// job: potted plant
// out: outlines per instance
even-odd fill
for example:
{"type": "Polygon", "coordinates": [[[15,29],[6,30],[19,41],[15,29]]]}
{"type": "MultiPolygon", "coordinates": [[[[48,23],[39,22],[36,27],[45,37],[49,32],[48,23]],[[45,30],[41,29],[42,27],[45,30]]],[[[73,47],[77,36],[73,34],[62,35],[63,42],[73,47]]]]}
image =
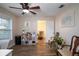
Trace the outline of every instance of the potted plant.
{"type": "Polygon", "coordinates": [[[56,36],[55,35],[54,40],[55,42],[57,47],[60,48],[62,48],[63,43],[64,39],[62,37],[56,36]]]}

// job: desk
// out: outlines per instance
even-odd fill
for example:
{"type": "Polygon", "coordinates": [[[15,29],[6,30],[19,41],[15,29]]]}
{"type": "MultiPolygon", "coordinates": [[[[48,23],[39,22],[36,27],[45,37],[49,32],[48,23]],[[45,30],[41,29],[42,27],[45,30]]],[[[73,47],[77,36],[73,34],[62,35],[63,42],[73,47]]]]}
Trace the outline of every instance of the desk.
{"type": "Polygon", "coordinates": [[[0,56],[12,56],[12,51],[14,50],[10,49],[0,49],[0,56]]]}

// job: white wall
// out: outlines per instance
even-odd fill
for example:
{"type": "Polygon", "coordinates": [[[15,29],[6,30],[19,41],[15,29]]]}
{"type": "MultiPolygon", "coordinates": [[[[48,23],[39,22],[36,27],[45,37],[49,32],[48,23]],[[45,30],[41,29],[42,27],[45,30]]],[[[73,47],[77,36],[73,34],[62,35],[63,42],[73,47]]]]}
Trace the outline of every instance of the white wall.
{"type": "Polygon", "coordinates": [[[75,35],[79,35],[79,5],[78,4],[76,5],[77,4],[70,6],[69,7],[65,9],[60,13],[56,16],[56,21],[55,19],[56,25],[55,23],[56,27],[55,30],[56,28],[56,32],[60,32],[61,36],[63,37],[66,42],[66,43],[70,45],[72,36],[75,35]],[[62,27],[62,26],[61,22],[64,15],[67,16],[66,13],[71,12],[71,11],[75,11],[74,16],[75,14],[75,25],[71,27],[62,27]]]}
{"type": "Polygon", "coordinates": [[[49,38],[54,36],[54,18],[52,17],[47,17],[45,18],[46,22],[46,41],[47,43],[49,39],[50,40],[51,39],[49,38]]]}
{"type": "Polygon", "coordinates": [[[0,40],[0,44],[1,48],[6,48],[10,47],[14,45],[14,40],[13,40],[15,35],[16,29],[15,25],[16,27],[15,21],[16,23],[16,17],[12,14],[3,8],[0,7],[0,17],[7,18],[12,18],[12,39],[0,40]],[[10,43],[11,42],[13,43],[10,43]]]}
{"type": "Polygon", "coordinates": [[[49,39],[52,35],[53,37],[54,32],[53,34],[54,30],[54,22],[53,24],[54,20],[52,16],[27,16],[29,17],[25,16],[27,17],[24,16],[22,18],[21,16],[18,20],[17,25],[18,23],[17,29],[18,27],[17,34],[22,34],[22,29],[26,29],[28,27],[26,26],[25,28],[25,24],[24,26],[25,22],[29,22],[29,31],[32,32],[36,32],[37,34],[37,21],[40,20],[46,20],[46,41],[47,43],[49,39]]]}
{"type": "Polygon", "coordinates": [[[33,32],[37,32],[36,28],[37,30],[37,24],[36,26],[37,20],[40,18],[36,17],[29,17],[25,16],[27,17],[19,17],[17,24],[17,35],[22,34],[22,30],[25,29],[27,32],[27,26],[25,26],[25,23],[29,22],[28,27],[29,27],[28,31],[33,32]]]}

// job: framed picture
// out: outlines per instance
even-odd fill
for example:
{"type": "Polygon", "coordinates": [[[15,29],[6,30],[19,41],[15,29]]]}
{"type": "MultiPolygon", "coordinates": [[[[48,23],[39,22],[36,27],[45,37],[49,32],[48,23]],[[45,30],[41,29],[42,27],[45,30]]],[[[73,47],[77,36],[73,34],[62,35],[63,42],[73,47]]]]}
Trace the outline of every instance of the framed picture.
{"type": "Polygon", "coordinates": [[[61,23],[62,27],[71,27],[75,25],[75,11],[74,10],[67,12],[62,18],[62,19],[61,23]]]}

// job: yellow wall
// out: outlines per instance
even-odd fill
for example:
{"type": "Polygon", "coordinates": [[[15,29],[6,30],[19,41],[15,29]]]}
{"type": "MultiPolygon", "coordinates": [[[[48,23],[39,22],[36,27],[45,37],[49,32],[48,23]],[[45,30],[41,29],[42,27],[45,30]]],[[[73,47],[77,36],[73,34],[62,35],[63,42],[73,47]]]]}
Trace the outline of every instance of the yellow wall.
{"type": "Polygon", "coordinates": [[[39,32],[40,31],[44,31],[44,36],[46,36],[46,21],[44,20],[39,20],[37,23],[37,31],[39,32]]]}

